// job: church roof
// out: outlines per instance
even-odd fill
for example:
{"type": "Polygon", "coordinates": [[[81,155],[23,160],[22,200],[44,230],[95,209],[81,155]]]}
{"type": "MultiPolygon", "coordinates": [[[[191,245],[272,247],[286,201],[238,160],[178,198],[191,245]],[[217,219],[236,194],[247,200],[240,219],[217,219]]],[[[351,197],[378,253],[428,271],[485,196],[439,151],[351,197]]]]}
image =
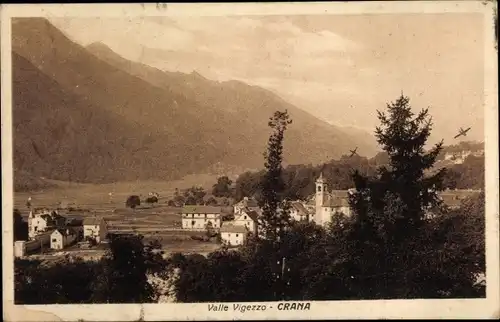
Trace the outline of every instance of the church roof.
{"type": "Polygon", "coordinates": [[[337,196],[329,194],[330,195],[326,195],[323,201],[323,207],[330,207],[334,208],[339,207],[348,207],[349,205],[348,199],[345,197],[337,196]]]}

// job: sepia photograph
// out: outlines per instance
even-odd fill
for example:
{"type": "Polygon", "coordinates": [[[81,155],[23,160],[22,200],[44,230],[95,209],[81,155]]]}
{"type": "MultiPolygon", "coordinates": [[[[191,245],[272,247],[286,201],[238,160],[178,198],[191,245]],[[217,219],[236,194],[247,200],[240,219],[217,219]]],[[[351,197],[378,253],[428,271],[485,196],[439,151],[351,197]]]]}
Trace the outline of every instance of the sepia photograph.
{"type": "Polygon", "coordinates": [[[167,4],[2,5],[2,193],[4,305],[9,304],[5,321],[80,320],[182,320],[399,317],[499,317],[498,144],[497,18],[495,1],[361,3],[167,4]],[[36,312],[53,312],[50,318],[36,312]]]}

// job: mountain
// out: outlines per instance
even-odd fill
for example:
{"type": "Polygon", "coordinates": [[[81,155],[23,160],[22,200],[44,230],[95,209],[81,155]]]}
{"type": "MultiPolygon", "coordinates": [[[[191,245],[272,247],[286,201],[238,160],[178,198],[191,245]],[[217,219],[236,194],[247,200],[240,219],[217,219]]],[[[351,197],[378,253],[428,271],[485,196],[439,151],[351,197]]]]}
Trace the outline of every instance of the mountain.
{"type": "Polygon", "coordinates": [[[261,168],[263,163],[262,153],[265,149],[269,132],[267,121],[274,111],[288,109],[294,121],[287,132],[285,142],[285,158],[288,163],[318,163],[346,152],[348,148],[358,145],[360,151],[371,149],[362,142],[356,142],[343,132],[291,105],[267,90],[237,82],[220,83],[206,79],[197,73],[187,74],[164,72],[154,68],[125,60],[102,45],[95,44],[86,48],[72,41],[44,18],[15,18],[12,23],[14,165],[16,173],[30,174],[35,177],[97,183],[143,179],[171,179],[202,171],[217,164],[247,168],[261,168]]]}
{"type": "Polygon", "coordinates": [[[234,81],[219,82],[207,79],[195,71],[190,74],[163,71],[147,65],[127,60],[117,54],[103,43],[93,43],[85,47],[91,52],[101,59],[117,67],[154,85],[194,99],[198,104],[223,111],[238,116],[244,117],[249,124],[259,125],[259,131],[254,132],[255,136],[266,131],[263,127],[267,122],[267,118],[276,109],[288,109],[294,121],[287,134],[288,141],[293,143],[290,149],[294,148],[296,142],[304,143],[301,147],[302,151],[297,151],[289,155],[289,163],[296,163],[309,162],[318,163],[333,157],[338,157],[359,145],[359,153],[370,156],[375,153],[375,141],[373,136],[360,130],[348,127],[342,128],[331,125],[288,103],[271,91],[257,86],[251,86],[242,82],[234,81]]]}
{"type": "MultiPolygon", "coordinates": [[[[120,173],[124,179],[133,179],[137,173],[128,173],[129,167],[136,167],[138,171],[142,171],[141,162],[146,161],[141,153],[133,152],[143,147],[139,142],[144,141],[147,133],[130,122],[118,116],[108,113],[91,100],[75,93],[64,87],[38,69],[26,59],[14,52],[12,54],[13,72],[13,110],[14,166],[16,173],[21,172],[45,177],[53,179],[83,181],[87,177],[98,183],[120,177],[109,172],[105,169],[112,169],[116,173],[120,173]]],[[[153,148],[151,143],[148,148],[153,148]]]]}

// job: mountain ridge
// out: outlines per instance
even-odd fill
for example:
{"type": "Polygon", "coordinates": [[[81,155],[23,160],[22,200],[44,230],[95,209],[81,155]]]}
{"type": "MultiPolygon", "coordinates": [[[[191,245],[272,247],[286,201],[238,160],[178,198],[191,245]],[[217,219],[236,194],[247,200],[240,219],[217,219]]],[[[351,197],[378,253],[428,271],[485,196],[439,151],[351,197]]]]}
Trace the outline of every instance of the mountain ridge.
{"type": "Polygon", "coordinates": [[[107,57],[103,57],[69,39],[66,35],[43,18],[15,18],[12,25],[13,79],[14,149],[15,167],[34,176],[62,180],[99,183],[127,180],[156,179],[167,180],[198,172],[217,164],[240,165],[244,168],[261,168],[269,130],[266,122],[276,109],[289,109],[294,120],[285,140],[286,159],[288,163],[321,163],[329,157],[342,154],[351,145],[357,145],[343,133],[261,88],[250,86],[240,82],[219,83],[194,74],[167,73],[146,65],[140,66],[123,58],[120,69],[107,57]],[[122,64],[128,64],[136,74],[142,72],[142,78],[128,71],[122,64]],[[40,159],[35,150],[45,156],[45,160],[40,159]],[[36,150],[30,140],[35,139],[36,150]],[[101,124],[102,129],[94,124],[101,124]]]}
{"type": "MultiPolygon", "coordinates": [[[[369,156],[375,154],[375,149],[372,144],[365,144],[367,136],[375,142],[367,132],[364,137],[361,130],[356,131],[332,125],[294,106],[272,91],[263,87],[247,84],[238,80],[218,81],[210,80],[195,71],[189,74],[174,72],[166,72],[151,66],[136,62],[132,62],[123,58],[106,45],[102,43],[93,43],[85,47],[99,58],[126,70],[131,74],[141,78],[159,87],[166,88],[175,92],[180,86],[184,92],[187,88],[180,84],[187,83],[191,90],[190,95],[196,99],[198,103],[215,108],[222,108],[226,111],[244,113],[245,117],[252,117],[248,114],[256,110],[262,113],[266,112],[251,103],[244,103],[242,107],[238,108],[239,104],[228,104],[227,101],[237,101],[236,96],[244,96],[245,94],[262,95],[262,100],[269,100],[280,104],[297,115],[296,119],[301,118],[314,119],[320,128],[315,134],[328,130],[334,133],[336,138],[342,136],[347,137],[346,143],[338,139],[336,144],[344,144],[335,155],[339,156],[347,151],[357,144],[360,152],[369,156]],[[224,98],[216,96],[217,91],[222,91],[224,98]],[[354,143],[350,137],[358,139],[354,143]]],[[[254,123],[261,120],[254,119],[254,123]]]]}

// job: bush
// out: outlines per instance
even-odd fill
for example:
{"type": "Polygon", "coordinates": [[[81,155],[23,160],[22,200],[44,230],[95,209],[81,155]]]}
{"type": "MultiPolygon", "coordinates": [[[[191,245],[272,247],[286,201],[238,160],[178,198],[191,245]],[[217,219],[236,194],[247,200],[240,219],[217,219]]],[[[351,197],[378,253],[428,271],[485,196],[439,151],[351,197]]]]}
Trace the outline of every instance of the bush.
{"type": "Polygon", "coordinates": [[[128,197],[126,201],[126,207],[129,208],[134,209],[141,204],[140,197],[136,195],[132,195],[128,197]]]}
{"type": "Polygon", "coordinates": [[[148,197],[146,200],[146,203],[151,204],[158,203],[158,198],[155,196],[150,196],[152,197],[148,197]]]}

